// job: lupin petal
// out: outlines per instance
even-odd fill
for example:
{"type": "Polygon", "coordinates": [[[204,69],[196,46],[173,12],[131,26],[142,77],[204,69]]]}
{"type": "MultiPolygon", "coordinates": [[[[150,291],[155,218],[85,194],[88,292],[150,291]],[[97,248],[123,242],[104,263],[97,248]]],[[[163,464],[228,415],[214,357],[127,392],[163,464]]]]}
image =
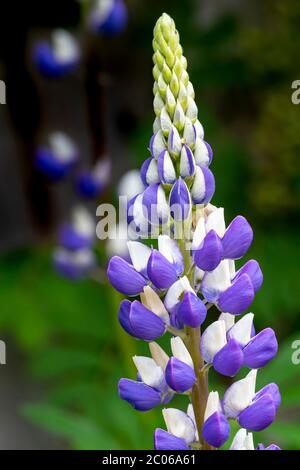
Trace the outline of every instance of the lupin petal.
{"type": "Polygon", "coordinates": [[[195,160],[192,152],[189,147],[185,144],[184,144],[181,151],[180,160],[180,174],[182,178],[193,176],[195,172],[195,160]]]}
{"type": "Polygon", "coordinates": [[[132,330],[135,336],[146,341],[152,341],[162,336],[165,332],[166,326],[162,319],[154,313],[148,309],[141,303],[137,301],[132,302],[129,314],[129,319],[132,330]]]}
{"type": "Polygon", "coordinates": [[[196,265],[201,269],[205,271],[212,271],[218,266],[221,261],[223,254],[223,248],[222,243],[216,232],[214,230],[210,230],[205,237],[203,241],[199,247],[193,251],[193,257],[196,265]]]}
{"type": "Polygon", "coordinates": [[[150,141],[149,148],[150,151],[152,155],[156,160],[164,149],[165,151],[166,145],[165,140],[163,134],[161,130],[159,130],[152,136],[150,141]]]}
{"type": "Polygon", "coordinates": [[[213,366],[216,371],[223,375],[231,377],[235,376],[239,371],[243,363],[243,358],[244,358],[242,350],[239,344],[235,339],[231,339],[221,350],[217,352],[213,359],[213,366]]]}
{"type": "Polygon", "coordinates": [[[234,278],[234,280],[235,280],[241,277],[242,275],[247,274],[251,280],[255,293],[259,290],[262,284],[263,280],[263,275],[260,267],[258,262],[255,260],[250,260],[241,267],[237,272],[234,278]]]}
{"type": "Polygon", "coordinates": [[[192,199],[195,204],[207,204],[211,199],[215,191],[215,180],[212,172],[208,168],[204,166],[200,167],[201,166],[196,166],[194,183],[191,189],[191,193],[192,199]]]}
{"type": "Polygon", "coordinates": [[[183,393],[191,389],[196,379],[195,373],[192,367],[180,360],[175,357],[171,357],[167,365],[166,372],[166,381],[170,388],[175,391],[179,393],[183,393]]]}
{"type": "Polygon", "coordinates": [[[177,315],[180,320],[185,325],[189,326],[193,328],[198,328],[204,321],[206,317],[207,311],[205,306],[201,299],[193,292],[185,292],[183,298],[179,304],[177,311],[177,315]]]}
{"type": "Polygon", "coordinates": [[[157,250],[153,250],[149,258],[147,268],[148,277],[157,288],[162,289],[168,289],[173,283],[177,281],[177,275],[176,271],[175,266],[171,263],[157,250]]]}
{"type": "Polygon", "coordinates": [[[254,297],[255,292],[250,278],[247,274],[243,274],[237,278],[228,289],[221,294],[218,301],[218,306],[221,311],[230,313],[235,315],[239,315],[244,311],[252,304],[254,297]]]}
{"type": "Polygon", "coordinates": [[[170,433],[159,428],[155,430],[154,437],[154,446],[155,450],[188,450],[189,448],[187,444],[184,439],[177,437],[170,433]]]}
{"type": "Polygon", "coordinates": [[[253,232],[251,227],[245,218],[241,216],[237,216],[230,224],[225,232],[222,242],[224,252],[223,254],[224,258],[238,259],[245,255],[249,248],[252,242],[253,238],[253,232]]]}
{"type": "Polygon", "coordinates": [[[222,413],[217,411],[210,416],[204,423],[202,430],[203,437],[207,443],[216,448],[220,447],[226,442],[229,437],[230,433],[230,425],[225,417],[222,413]]]}
{"type": "Polygon", "coordinates": [[[160,182],[160,178],[158,172],[157,162],[155,158],[149,157],[149,158],[145,160],[140,170],[141,178],[145,186],[153,184],[158,183],[160,182]]]}
{"type": "Polygon", "coordinates": [[[244,356],[244,363],[247,367],[251,368],[256,369],[263,367],[270,361],[274,358],[277,353],[278,349],[278,345],[274,331],[270,328],[266,328],[258,334],[252,338],[250,342],[245,346],[243,350],[244,356]]]}
{"type": "Polygon", "coordinates": [[[144,383],[128,379],[122,378],[119,382],[118,389],[120,398],[127,401],[136,409],[140,411],[147,411],[153,408],[161,403],[160,393],[144,383]]]}
{"type": "Polygon", "coordinates": [[[270,425],[274,421],[276,413],[276,408],[272,396],[266,393],[256,400],[239,414],[238,419],[240,426],[253,431],[260,431],[264,429],[270,425]]]}
{"type": "Polygon", "coordinates": [[[209,166],[212,160],[213,154],[212,150],[210,145],[201,138],[197,138],[195,145],[194,157],[197,165],[202,166],[209,166]]]}
{"type": "Polygon", "coordinates": [[[169,219],[169,208],[163,188],[160,184],[152,184],[144,191],[142,200],[143,204],[143,212],[144,216],[150,223],[155,225],[166,224],[169,219]]]}
{"type": "Polygon", "coordinates": [[[174,166],[171,158],[167,150],[163,150],[163,151],[159,156],[157,162],[158,172],[160,180],[163,184],[173,184],[176,180],[176,174],[174,166]]]}
{"type": "Polygon", "coordinates": [[[147,283],[146,279],[142,275],[135,271],[134,267],[122,258],[118,256],[114,256],[110,260],[107,271],[107,275],[110,282],[114,288],[125,295],[131,296],[135,296],[139,294],[147,283]]]}
{"type": "Polygon", "coordinates": [[[185,182],[180,178],[179,178],[173,186],[170,193],[169,201],[171,214],[174,220],[181,221],[186,219],[189,217],[191,210],[191,200],[190,193],[185,182]]]}

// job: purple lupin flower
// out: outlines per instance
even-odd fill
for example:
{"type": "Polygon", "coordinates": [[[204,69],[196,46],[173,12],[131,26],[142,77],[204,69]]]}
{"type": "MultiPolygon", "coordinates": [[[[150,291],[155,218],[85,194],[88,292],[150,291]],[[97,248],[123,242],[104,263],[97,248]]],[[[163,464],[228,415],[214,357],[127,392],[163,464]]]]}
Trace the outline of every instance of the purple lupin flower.
{"type": "Polygon", "coordinates": [[[46,77],[52,79],[60,78],[73,72],[78,67],[80,60],[80,51],[78,43],[71,33],[62,29],[58,29],[53,31],[49,42],[40,40],[36,44],[33,53],[33,61],[40,73],[46,77]]]}
{"type": "MultiPolygon", "coordinates": [[[[152,358],[133,357],[138,373],[137,380],[121,379],[119,383],[119,395],[141,412],[168,403],[175,394],[185,395],[189,401],[187,412],[174,408],[164,408],[163,413],[166,429],[157,428],[154,433],[154,447],[158,450],[208,450],[221,448],[229,438],[232,419],[241,426],[230,445],[232,450],[255,450],[251,432],[263,430],[274,421],[281,399],[276,383],[270,383],[256,392],[255,388],[257,371],[271,361],[277,352],[278,346],[274,331],[270,327],[255,333],[253,313],[246,313],[263,282],[263,275],[258,262],[251,259],[236,270],[234,261],[243,257],[250,248],[253,238],[252,228],[245,218],[239,214],[226,227],[223,208],[218,208],[209,203],[215,191],[215,179],[209,167],[212,161],[212,149],[204,139],[204,129],[199,121],[194,91],[187,72],[187,63],[182,50],[174,22],[167,14],[163,14],[154,27],[154,103],[155,120],[149,146],[150,154],[141,167],[141,177],[145,189],[128,203],[128,224],[138,237],[151,238],[151,244],[134,241],[128,242],[129,262],[115,255],[109,262],[107,273],[110,282],[117,290],[130,298],[122,301],[119,310],[119,321],[124,330],[133,337],[148,342],[152,358]],[[232,383],[221,399],[217,391],[209,391],[208,374],[211,367],[219,374],[233,378],[242,368],[252,369],[244,378],[232,383]],[[171,333],[171,353],[166,354],[158,344],[153,341],[171,333]],[[218,319],[210,317],[208,310],[213,306],[220,312],[218,319]],[[201,331],[204,321],[205,329],[201,331]]],[[[257,450],[278,450],[275,444],[266,447],[259,443],[257,450]]]]}
{"type": "Polygon", "coordinates": [[[69,136],[61,132],[52,132],[48,137],[48,142],[46,145],[42,145],[37,148],[35,152],[35,164],[38,170],[50,180],[55,181],[60,180],[69,174],[74,167],[78,160],[79,152],[77,146],[69,136]]]}

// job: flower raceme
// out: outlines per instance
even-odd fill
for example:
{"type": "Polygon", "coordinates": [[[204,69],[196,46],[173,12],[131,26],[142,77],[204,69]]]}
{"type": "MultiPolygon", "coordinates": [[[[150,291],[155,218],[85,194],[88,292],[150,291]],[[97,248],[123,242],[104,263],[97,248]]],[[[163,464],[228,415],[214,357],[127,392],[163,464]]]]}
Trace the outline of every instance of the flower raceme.
{"type": "MultiPolygon", "coordinates": [[[[135,380],[122,378],[119,383],[119,396],[137,410],[146,411],[160,405],[167,406],[176,394],[183,394],[190,400],[187,412],[169,407],[162,409],[167,430],[156,429],[154,435],[154,448],[160,450],[213,449],[222,447],[229,438],[231,421],[235,420],[241,427],[231,443],[231,450],[254,450],[252,434],[247,431],[260,431],[272,423],[281,400],[277,385],[272,383],[255,392],[256,372],[274,358],[278,348],[275,332],[270,328],[266,328],[256,334],[253,323],[254,315],[247,312],[263,282],[263,274],[257,261],[251,259],[236,269],[235,262],[243,257],[250,248],[253,238],[252,228],[244,216],[237,216],[226,226],[223,207],[218,208],[209,203],[215,191],[215,180],[210,167],[213,155],[211,147],[204,139],[204,130],[199,120],[194,91],[187,72],[187,62],[179,42],[179,36],[172,19],[164,13],[155,24],[153,46],[154,105],[155,119],[149,146],[150,155],[140,168],[144,190],[128,202],[128,225],[136,230],[138,240],[128,242],[129,257],[113,256],[108,264],[107,275],[114,288],[127,297],[120,303],[119,322],[128,334],[149,343],[151,357],[133,357],[138,374],[135,380]],[[231,384],[222,398],[217,391],[208,391],[208,374],[211,367],[221,375],[232,377],[247,368],[252,370],[243,378],[231,384]],[[168,355],[155,341],[167,333],[171,334],[170,349],[168,355]],[[152,245],[145,244],[142,238],[152,237],[152,245]],[[209,312],[210,307],[219,312],[217,318],[209,312]],[[206,328],[201,332],[205,320],[206,328]]],[[[259,443],[257,450],[279,450],[275,443],[267,447],[259,443]]]]}

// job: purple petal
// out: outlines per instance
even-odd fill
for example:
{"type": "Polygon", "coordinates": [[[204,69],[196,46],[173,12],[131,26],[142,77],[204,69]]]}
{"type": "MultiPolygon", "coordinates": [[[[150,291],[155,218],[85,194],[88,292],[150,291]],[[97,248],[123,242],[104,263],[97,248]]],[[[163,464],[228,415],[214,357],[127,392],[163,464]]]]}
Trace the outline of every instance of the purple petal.
{"type": "Polygon", "coordinates": [[[147,266],[147,273],[149,278],[155,286],[159,289],[166,289],[170,287],[177,279],[177,275],[175,266],[166,259],[159,251],[154,249],[151,254],[147,266]]]}
{"type": "Polygon", "coordinates": [[[273,399],[275,406],[276,410],[278,409],[281,403],[281,395],[279,389],[279,388],[276,383],[271,383],[264,387],[255,395],[254,400],[255,400],[266,394],[271,395],[273,399]]]}
{"type": "Polygon", "coordinates": [[[142,275],[135,271],[132,265],[119,256],[115,256],[110,259],[107,271],[107,275],[110,282],[114,288],[125,295],[131,296],[135,296],[142,292],[144,287],[147,283],[147,281],[142,275]]]}
{"type": "Polygon", "coordinates": [[[239,344],[235,339],[231,339],[221,350],[216,353],[213,360],[213,366],[216,371],[223,375],[231,377],[235,376],[239,371],[243,363],[243,353],[241,348],[239,344]]]}
{"type": "Polygon", "coordinates": [[[129,317],[130,324],[135,336],[146,341],[152,341],[162,336],[165,332],[166,327],[162,319],[155,314],[150,310],[145,307],[142,303],[138,301],[132,302],[129,317]]]}
{"type": "Polygon", "coordinates": [[[183,393],[191,389],[196,379],[195,373],[193,369],[187,364],[174,357],[171,357],[167,365],[165,373],[166,373],[166,381],[170,388],[179,393],[183,393]]]}
{"type": "Polygon", "coordinates": [[[155,431],[154,436],[154,449],[157,450],[188,450],[189,448],[187,444],[184,440],[184,439],[177,437],[159,428],[158,427],[155,431]]]}
{"type": "Polygon", "coordinates": [[[129,317],[131,306],[131,302],[127,299],[126,299],[121,302],[119,310],[118,319],[121,325],[126,332],[132,336],[135,337],[135,335],[130,322],[129,317]]]}
{"type": "Polygon", "coordinates": [[[122,32],[127,25],[128,17],[128,13],[126,5],[123,0],[115,0],[111,3],[111,7],[105,15],[98,13],[98,8],[91,9],[89,20],[89,25],[92,32],[96,33],[100,33],[107,36],[114,36],[122,32]]]}
{"type": "Polygon", "coordinates": [[[76,187],[80,195],[87,198],[94,198],[100,195],[105,188],[105,183],[101,181],[97,181],[97,180],[91,172],[87,171],[83,171],[78,174],[76,180],[76,187]]]}
{"type": "Polygon", "coordinates": [[[140,411],[145,411],[149,410],[153,408],[161,403],[161,398],[159,392],[144,383],[128,379],[123,378],[119,380],[118,389],[120,398],[127,401],[136,409],[140,411]]]}
{"type": "Polygon", "coordinates": [[[275,405],[272,396],[268,394],[264,394],[258,399],[240,413],[238,419],[239,425],[244,428],[253,431],[260,431],[266,428],[274,421],[276,413],[275,405]]]}
{"type": "Polygon", "coordinates": [[[216,448],[220,447],[226,442],[229,437],[230,433],[230,426],[227,420],[223,414],[217,411],[211,415],[204,423],[202,431],[203,437],[206,442],[216,448]]]}
{"type": "Polygon", "coordinates": [[[76,231],[72,225],[68,224],[63,224],[60,228],[58,236],[58,240],[59,244],[66,248],[70,250],[77,250],[82,248],[86,248],[91,246],[93,242],[93,237],[85,236],[76,231]]]}
{"type": "Polygon", "coordinates": [[[235,276],[235,280],[242,276],[242,275],[246,273],[250,278],[254,288],[255,293],[259,290],[262,284],[263,280],[263,275],[259,265],[257,261],[255,260],[250,260],[241,267],[238,271],[235,276]]]}
{"type": "Polygon", "coordinates": [[[174,219],[179,221],[184,220],[189,216],[191,209],[191,199],[189,191],[187,186],[185,182],[180,177],[173,186],[170,193],[170,197],[169,201],[171,212],[171,214],[174,219]]]}
{"type": "Polygon", "coordinates": [[[251,368],[256,369],[263,367],[277,354],[278,349],[278,345],[276,337],[274,331],[270,328],[266,328],[258,334],[251,339],[249,343],[245,346],[243,350],[244,354],[244,363],[247,367],[251,368]]]}
{"type": "Polygon", "coordinates": [[[195,264],[201,269],[205,271],[213,271],[219,264],[222,258],[223,252],[222,242],[214,230],[210,230],[208,234],[205,237],[199,248],[193,251],[193,256],[195,264]]]}
{"type": "Polygon", "coordinates": [[[272,444],[267,447],[266,447],[262,444],[258,444],[258,446],[256,450],[260,450],[269,451],[273,450],[278,451],[282,449],[275,444],[272,444]]]}
{"type": "Polygon", "coordinates": [[[241,216],[237,216],[230,224],[227,229],[222,239],[223,251],[224,249],[223,257],[230,259],[238,259],[242,257],[246,253],[250,246],[252,242],[253,238],[253,233],[252,229],[250,225],[245,218],[241,216]]]}
{"type": "Polygon", "coordinates": [[[204,141],[204,143],[207,148],[208,152],[208,156],[209,160],[208,165],[210,165],[213,158],[213,152],[212,148],[208,142],[204,141]]]}
{"type": "Polygon", "coordinates": [[[218,306],[222,312],[226,312],[230,313],[234,315],[239,315],[250,306],[253,301],[254,297],[254,289],[250,278],[247,274],[243,274],[235,280],[231,286],[220,295],[218,303],[218,306]]]}
{"type": "Polygon", "coordinates": [[[179,304],[176,313],[177,316],[182,323],[193,328],[198,328],[204,321],[206,317],[207,311],[205,306],[201,299],[195,294],[191,292],[185,292],[183,298],[179,304]]]}

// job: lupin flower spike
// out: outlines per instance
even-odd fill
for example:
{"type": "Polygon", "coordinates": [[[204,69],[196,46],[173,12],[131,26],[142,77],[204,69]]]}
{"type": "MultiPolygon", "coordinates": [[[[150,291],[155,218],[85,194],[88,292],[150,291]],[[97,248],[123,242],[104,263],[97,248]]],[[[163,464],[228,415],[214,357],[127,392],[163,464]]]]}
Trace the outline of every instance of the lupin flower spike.
{"type": "Polygon", "coordinates": [[[78,66],[80,61],[80,51],[78,43],[72,34],[65,30],[61,29],[56,29],[52,33],[50,42],[44,41],[39,41],[35,46],[33,54],[33,60],[40,73],[47,78],[56,79],[72,73],[78,66]]]}
{"type": "Polygon", "coordinates": [[[79,153],[77,146],[69,136],[62,132],[57,131],[51,133],[48,137],[48,144],[38,147],[35,153],[35,163],[38,170],[51,180],[56,181],[61,179],[68,175],[75,165],[78,159],[79,153]]]}
{"type": "MultiPolygon", "coordinates": [[[[119,395],[135,408],[144,411],[169,402],[175,394],[184,394],[189,400],[187,412],[173,408],[166,408],[162,411],[167,430],[157,428],[154,433],[154,447],[158,450],[211,450],[222,447],[229,438],[231,420],[236,420],[241,427],[230,446],[232,450],[254,450],[253,436],[247,431],[259,431],[272,424],[281,400],[278,386],[272,382],[256,392],[256,373],[276,355],[278,346],[274,331],[268,327],[257,334],[253,328],[253,313],[247,313],[236,321],[236,317],[248,310],[264,279],[258,261],[250,260],[236,270],[234,261],[243,257],[252,244],[253,230],[244,217],[236,216],[226,229],[223,208],[216,208],[210,203],[215,187],[214,177],[209,167],[212,161],[212,149],[204,139],[204,131],[199,121],[194,91],[187,72],[187,65],[173,20],[165,12],[158,20],[154,29],[154,111],[156,116],[149,146],[150,155],[141,167],[141,176],[145,189],[128,203],[128,223],[131,230],[136,229],[138,236],[146,236],[149,231],[152,239],[157,238],[157,246],[149,246],[139,241],[130,241],[127,246],[131,258],[127,261],[116,255],[110,260],[107,271],[110,282],[120,292],[131,299],[122,300],[119,311],[119,322],[129,335],[149,342],[152,358],[135,357],[134,361],[138,371],[137,380],[121,379],[119,383],[119,395]],[[223,397],[216,391],[209,392],[208,375],[211,366],[220,374],[233,377],[243,368],[251,368],[250,372],[228,388],[223,397]],[[154,341],[167,333],[171,334],[171,353],[167,354],[154,341]],[[219,318],[208,315],[208,311],[213,305],[219,312],[219,318]],[[208,324],[202,334],[201,327],[205,320],[208,324]],[[183,230],[178,234],[179,224],[183,230]]],[[[260,443],[257,450],[279,450],[275,443],[266,448],[260,443]]]]}

